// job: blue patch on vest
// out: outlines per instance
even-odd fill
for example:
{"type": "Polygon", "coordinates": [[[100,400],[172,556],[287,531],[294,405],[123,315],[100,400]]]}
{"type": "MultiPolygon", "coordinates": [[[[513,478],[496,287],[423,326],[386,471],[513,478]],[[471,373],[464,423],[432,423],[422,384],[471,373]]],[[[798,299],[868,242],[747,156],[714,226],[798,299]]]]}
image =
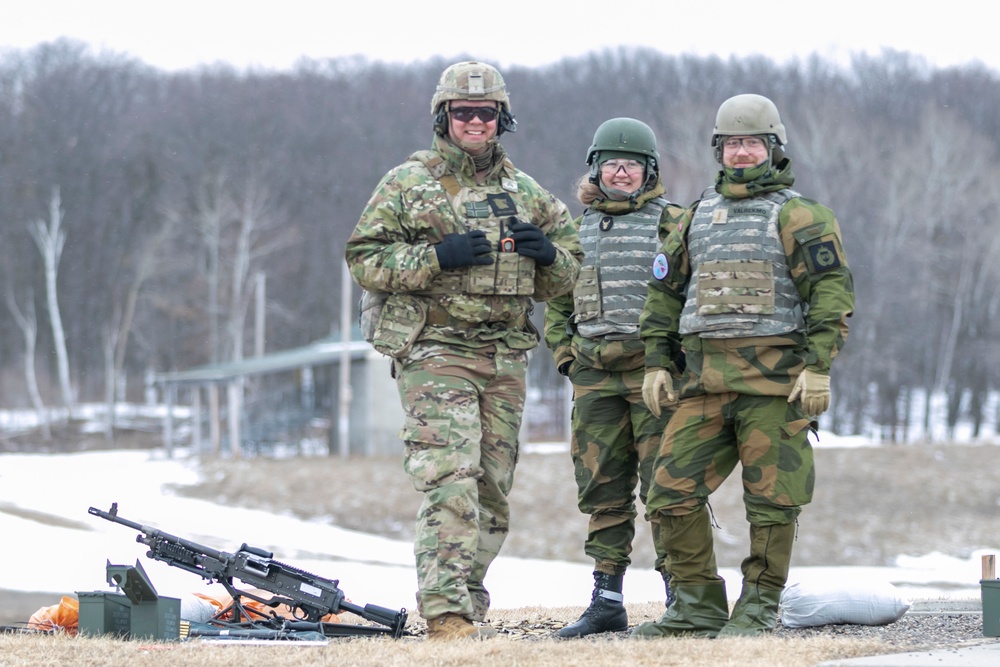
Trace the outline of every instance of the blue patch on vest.
{"type": "Polygon", "coordinates": [[[664,253],[659,253],[654,259],[652,269],[654,277],[659,280],[663,280],[669,273],[669,266],[668,261],[664,253]]]}

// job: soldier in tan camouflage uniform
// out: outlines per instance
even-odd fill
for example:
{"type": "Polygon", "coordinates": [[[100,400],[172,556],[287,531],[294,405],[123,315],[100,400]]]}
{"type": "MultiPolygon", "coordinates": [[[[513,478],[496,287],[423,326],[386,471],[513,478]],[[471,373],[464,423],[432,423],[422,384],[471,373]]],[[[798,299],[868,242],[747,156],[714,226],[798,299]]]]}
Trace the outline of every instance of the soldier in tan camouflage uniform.
{"type": "MultiPolygon", "coordinates": [[[[560,373],[569,377],[573,385],[572,448],[580,511],[591,515],[584,552],[595,560],[594,587],[590,605],[578,621],[557,631],[558,637],[574,637],[627,629],[628,622],[622,594],[623,575],[629,564],[635,530],[635,490],[638,483],[640,499],[645,502],[654,457],[673,407],[655,417],[643,403],[641,389],[644,371],[644,347],[639,338],[639,318],[646,297],[649,267],[665,237],[685,211],[665,200],[655,135],[647,124],[632,118],[612,118],[598,128],[587,154],[588,174],[581,180],[578,197],[587,208],[576,223],[585,256],[573,294],[553,299],[546,306],[545,337],[560,373]]],[[[667,576],[661,556],[656,567],[667,576]]]]}
{"type": "Polygon", "coordinates": [[[496,68],[477,62],[462,62],[445,69],[432,100],[435,136],[431,150],[417,151],[380,181],[347,244],[346,257],[353,278],[367,291],[365,301],[375,306],[363,314],[363,328],[376,349],[390,356],[406,418],[400,435],[405,443],[404,467],[416,489],[425,493],[416,524],[415,554],[418,577],[417,608],[428,623],[428,639],[486,638],[496,631],[474,623],[485,619],[491,600],[483,579],[508,534],[509,512],[507,497],[513,480],[524,401],[527,352],[536,346],[540,336],[529,320],[533,300],[544,301],[570,291],[579,272],[580,247],[567,207],[512,164],[496,137],[516,128],[505,84],[496,68]]]}
{"type": "Polygon", "coordinates": [[[663,400],[673,400],[672,374],[681,377],[680,401],[663,437],[648,497],[647,516],[658,525],[676,600],[659,621],[638,626],[632,636],[644,638],[689,634],[704,636],[751,635],[772,631],[788,573],[798,514],[812,498],[815,475],[812,449],[807,436],[830,403],[829,367],[845,341],[854,304],[852,276],[842,247],[840,227],[832,211],[792,190],[794,179],[785,151],[786,133],[774,103],[763,96],[748,94],[727,99],[719,108],[712,141],[721,169],[714,187],[706,191],[677,230],[669,235],[655,266],[639,330],[647,351],[643,398],[655,413],[663,400]],[[742,592],[730,615],[725,584],[717,572],[707,500],[739,463],[742,467],[745,509],[750,528],[750,554],[742,563],[742,592]],[[682,374],[673,363],[682,349],[687,365],[682,374]]]}

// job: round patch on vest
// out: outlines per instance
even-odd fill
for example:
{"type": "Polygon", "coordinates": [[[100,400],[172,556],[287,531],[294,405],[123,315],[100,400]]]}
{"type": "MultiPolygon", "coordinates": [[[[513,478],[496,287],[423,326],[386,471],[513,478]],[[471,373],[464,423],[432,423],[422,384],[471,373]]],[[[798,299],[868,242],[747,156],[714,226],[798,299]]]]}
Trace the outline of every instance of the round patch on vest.
{"type": "Polygon", "coordinates": [[[614,221],[613,217],[609,216],[604,216],[601,220],[599,224],[600,231],[608,231],[613,227],[614,221]]]}
{"type": "Polygon", "coordinates": [[[654,259],[652,266],[652,269],[654,277],[659,280],[663,280],[669,273],[669,268],[668,261],[664,253],[659,253],[654,259]]]}

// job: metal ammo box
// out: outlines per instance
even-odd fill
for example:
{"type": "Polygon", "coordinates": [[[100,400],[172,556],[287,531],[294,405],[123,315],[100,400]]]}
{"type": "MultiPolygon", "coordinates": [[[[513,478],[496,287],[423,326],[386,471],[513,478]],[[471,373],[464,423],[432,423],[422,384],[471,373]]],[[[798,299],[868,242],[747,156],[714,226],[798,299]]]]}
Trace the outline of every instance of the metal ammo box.
{"type": "Polygon", "coordinates": [[[114,565],[107,561],[107,583],[117,587],[125,594],[102,592],[77,592],[80,603],[79,630],[80,634],[113,634],[128,638],[140,638],[166,640],[178,640],[180,635],[180,599],[158,596],[140,562],[136,561],[135,567],[114,565]]]}

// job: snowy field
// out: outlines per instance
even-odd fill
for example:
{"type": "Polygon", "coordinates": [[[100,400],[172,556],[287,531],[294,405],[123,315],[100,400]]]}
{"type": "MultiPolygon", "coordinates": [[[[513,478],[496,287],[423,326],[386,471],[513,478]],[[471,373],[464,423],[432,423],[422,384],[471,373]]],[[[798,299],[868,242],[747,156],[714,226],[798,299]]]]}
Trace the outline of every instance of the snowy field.
{"type": "MultiPolygon", "coordinates": [[[[107,511],[117,501],[121,517],[223,551],[235,552],[243,542],[272,551],[277,560],[330,579],[338,579],[346,595],[355,603],[400,608],[414,607],[415,576],[411,544],[282,515],[225,506],[174,495],[172,487],[197,482],[196,463],[181,450],[168,460],[162,451],[128,450],[61,454],[0,454],[0,531],[5,537],[0,589],[45,592],[61,595],[79,591],[110,590],[105,583],[105,563],[132,565],[139,559],[159,594],[185,599],[195,592],[210,592],[197,576],[145,557],[145,546],[135,542],[137,531],[87,513],[90,506],[107,511]]],[[[832,580],[890,582],[907,598],[979,598],[981,552],[974,552],[967,561],[938,554],[898,557],[895,567],[801,567],[792,569],[789,583],[832,580]]],[[[486,579],[496,608],[582,606],[580,582],[590,580],[591,567],[585,564],[499,557],[486,579]]],[[[625,597],[631,602],[662,600],[663,588],[658,573],[634,568],[625,579],[625,597]]],[[[821,435],[823,446],[864,446],[864,439],[821,435]]],[[[722,569],[731,600],[739,596],[740,575],[735,569],[722,569]]],[[[537,449],[555,449],[559,446],[541,445],[537,449]]]]}

